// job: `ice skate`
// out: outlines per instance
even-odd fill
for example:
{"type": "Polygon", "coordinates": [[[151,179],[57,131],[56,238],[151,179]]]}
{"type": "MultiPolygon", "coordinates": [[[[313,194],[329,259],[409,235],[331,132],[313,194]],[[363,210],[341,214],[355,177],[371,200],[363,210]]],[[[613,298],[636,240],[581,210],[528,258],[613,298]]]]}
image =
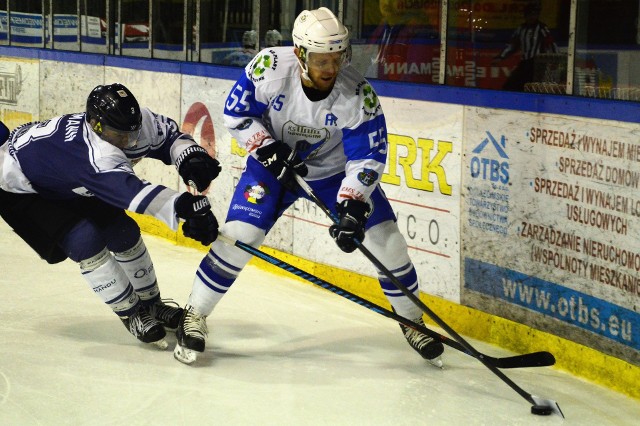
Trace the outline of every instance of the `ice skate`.
{"type": "Polygon", "coordinates": [[[149,315],[165,327],[164,328],[170,330],[175,330],[177,329],[184,311],[177,303],[170,299],[159,299],[149,306],[149,315]]]}
{"type": "MultiPolygon", "coordinates": [[[[444,351],[444,347],[442,343],[433,339],[433,338],[401,324],[400,327],[403,332],[406,339],[413,349],[417,351],[422,357],[435,366],[439,368],[443,368],[443,363],[440,356],[444,351]]],[[[412,321],[420,325],[425,326],[422,317],[420,317],[412,321]]]]}
{"type": "Polygon", "coordinates": [[[197,352],[204,352],[205,346],[205,338],[208,332],[206,321],[206,316],[199,314],[192,306],[187,305],[184,310],[181,320],[176,332],[177,342],[174,352],[174,357],[179,361],[186,364],[191,364],[197,360],[197,352]]]}
{"type": "Polygon", "coordinates": [[[140,306],[138,310],[129,316],[125,317],[119,317],[129,332],[139,340],[144,343],[149,343],[161,349],[167,349],[168,344],[164,338],[167,335],[162,324],[151,317],[146,307],[140,306]]]}

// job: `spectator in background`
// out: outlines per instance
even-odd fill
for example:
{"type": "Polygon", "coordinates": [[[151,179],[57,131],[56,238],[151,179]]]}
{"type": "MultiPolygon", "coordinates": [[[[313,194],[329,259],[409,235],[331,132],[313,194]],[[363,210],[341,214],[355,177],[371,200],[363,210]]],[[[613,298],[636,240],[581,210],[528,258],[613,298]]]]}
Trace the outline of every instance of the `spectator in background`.
{"type": "Polygon", "coordinates": [[[243,33],[241,49],[233,52],[228,55],[223,59],[222,64],[225,65],[243,67],[249,63],[258,52],[258,33],[254,30],[250,30],[243,33]]]}
{"type": "Polygon", "coordinates": [[[510,56],[519,50],[521,51],[521,59],[519,63],[507,79],[503,87],[504,90],[515,91],[523,91],[525,84],[534,80],[534,68],[536,56],[542,53],[557,53],[557,47],[546,24],[542,23],[539,19],[541,8],[538,3],[528,3],[523,12],[525,22],[516,29],[513,34],[510,41],[501,53],[494,58],[493,64],[497,64],[502,60],[510,56]]]}
{"type": "Polygon", "coordinates": [[[265,35],[265,46],[266,48],[270,47],[274,47],[281,46],[282,44],[282,36],[280,32],[274,29],[270,30],[268,30],[265,35]]]}

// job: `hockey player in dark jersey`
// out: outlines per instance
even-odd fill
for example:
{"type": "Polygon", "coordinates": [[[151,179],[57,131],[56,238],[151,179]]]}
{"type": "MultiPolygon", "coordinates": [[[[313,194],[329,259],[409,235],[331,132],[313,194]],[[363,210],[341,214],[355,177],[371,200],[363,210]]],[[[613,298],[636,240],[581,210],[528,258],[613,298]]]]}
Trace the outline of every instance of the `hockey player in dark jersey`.
{"type": "Polygon", "coordinates": [[[184,219],[183,233],[207,246],[216,239],[218,226],[206,197],[182,193],[141,180],[133,173],[132,165],[144,157],[159,159],[168,165],[175,165],[185,183],[204,191],[221,170],[219,164],[188,135],[180,132],[175,121],[140,106],[134,96],[124,85],[116,84],[97,86],[89,95],[85,112],[58,116],[45,121],[25,124],[9,133],[0,129],[0,215],[43,259],[52,264],[69,258],[78,263],[82,275],[96,294],[117,314],[131,334],[143,342],[166,348],[165,328],[176,329],[183,310],[162,301],[152,261],[136,223],[124,210],[156,217],[177,230],[179,218],[184,219]]]}
{"type": "MultiPolygon", "coordinates": [[[[250,154],[233,196],[223,230],[228,237],[258,247],[281,215],[297,199],[308,195],[297,185],[294,173],[305,178],[325,204],[331,206],[340,223],[330,227],[330,234],[342,251],[351,253],[364,238],[367,248],[417,297],[419,290],[417,273],[409,257],[407,244],[398,228],[393,210],[379,184],[385,167],[387,148],[385,119],[378,99],[371,85],[349,64],[350,47],[348,30],[329,9],[322,7],[315,10],[305,10],[296,18],[292,32],[294,47],[273,47],[262,50],[246,68],[228,95],[224,112],[224,123],[232,135],[250,154]]],[[[249,255],[235,247],[216,241],[198,268],[183,319],[176,333],[178,342],[173,355],[180,361],[188,364],[197,360],[197,352],[204,352],[207,329],[206,318],[229,289],[249,259],[249,255]]],[[[379,270],[379,284],[396,312],[423,325],[422,311],[379,270]]],[[[405,338],[420,355],[438,365],[443,348],[442,343],[411,329],[401,326],[405,338]]]]}

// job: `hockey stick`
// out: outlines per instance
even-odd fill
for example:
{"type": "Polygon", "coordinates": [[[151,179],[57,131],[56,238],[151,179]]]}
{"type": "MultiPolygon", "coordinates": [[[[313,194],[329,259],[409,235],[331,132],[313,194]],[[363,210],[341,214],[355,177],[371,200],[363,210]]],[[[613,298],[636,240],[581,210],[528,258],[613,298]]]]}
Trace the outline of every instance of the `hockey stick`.
{"type": "MultiPolygon", "coordinates": [[[[456,341],[425,327],[354,294],[275,257],[238,240],[234,240],[227,236],[219,234],[218,239],[227,244],[232,245],[260,259],[289,272],[311,283],[328,290],[351,301],[404,325],[436,339],[449,346],[470,356],[474,356],[456,341]]],[[[479,354],[499,369],[549,366],[554,364],[555,360],[552,354],[548,352],[537,352],[500,358],[493,357],[483,354],[479,354]]]]}
{"type": "MultiPolygon", "coordinates": [[[[541,398],[526,392],[491,363],[479,352],[429,308],[400,282],[394,274],[390,271],[360,242],[358,242],[358,248],[364,256],[372,262],[376,268],[381,272],[406,296],[438,325],[457,341],[461,345],[466,349],[466,351],[481,362],[504,382],[532,405],[531,410],[533,414],[539,414],[547,415],[553,412],[565,418],[557,402],[541,398]]],[[[297,174],[294,174],[296,181],[305,192],[321,209],[336,224],[340,221],[331,211],[321,199],[319,199],[313,190],[304,179],[297,174]]]]}

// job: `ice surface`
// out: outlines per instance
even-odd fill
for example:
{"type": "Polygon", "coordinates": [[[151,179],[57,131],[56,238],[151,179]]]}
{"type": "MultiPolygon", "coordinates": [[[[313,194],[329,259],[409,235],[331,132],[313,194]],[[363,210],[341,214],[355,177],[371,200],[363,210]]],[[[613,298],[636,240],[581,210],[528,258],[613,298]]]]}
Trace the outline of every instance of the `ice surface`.
{"type": "MultiPolygon", "coordinates": [[[[395,322],[321,289],[285,277],[268,274],[254,266],[248,266],[208,320],[210,332],[206,351],[192,367],[173,360],[174,335],[167,336],[170,346],[165,352],[138,343],[82,280],[77,265],[68,260],[55,266],[46,265],[0,220],[0,425],[409,425],[632,425],[640,412],[638,401],[549,367],[502,371],[527,392],[558,402],[566,417],[564,421],[558,416],[541,417],[530,414],[530,404],[475,359],[446,347],[443,371],[426,363],[408,346],[395,322]]],[[[165,240],[144,235],[157,272],[163,297],[171,297],[183,305],[187,300],[195,270],[205,252],[176,246],[165,240]]],[[[492,356],[509,356],[513,353],[470,339],[477,349],[492,356]]]]}

